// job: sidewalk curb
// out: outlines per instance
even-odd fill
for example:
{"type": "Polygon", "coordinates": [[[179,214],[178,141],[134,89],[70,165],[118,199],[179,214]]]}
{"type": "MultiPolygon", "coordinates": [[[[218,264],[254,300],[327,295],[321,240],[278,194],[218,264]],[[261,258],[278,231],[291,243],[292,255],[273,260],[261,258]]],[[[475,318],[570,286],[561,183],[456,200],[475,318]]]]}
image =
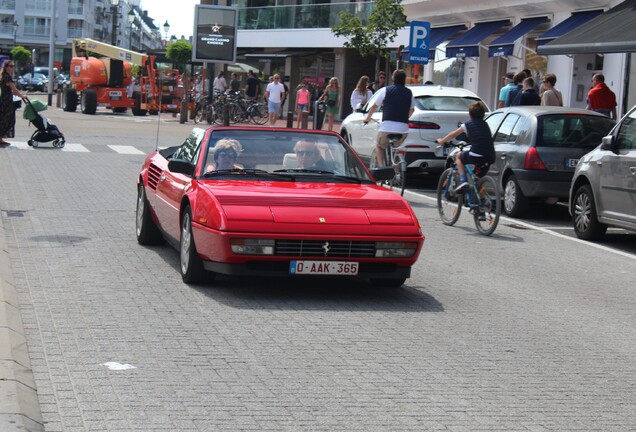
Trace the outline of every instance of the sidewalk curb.
{"type": "Polygon", "coordinates": [[[44,431],[44,427],[31,366],[22,320],[20,313],[17,293],[13,285],[13,279],[3,223],[0,216],[0,429],[4,432],[39,432],[44,431]]]}

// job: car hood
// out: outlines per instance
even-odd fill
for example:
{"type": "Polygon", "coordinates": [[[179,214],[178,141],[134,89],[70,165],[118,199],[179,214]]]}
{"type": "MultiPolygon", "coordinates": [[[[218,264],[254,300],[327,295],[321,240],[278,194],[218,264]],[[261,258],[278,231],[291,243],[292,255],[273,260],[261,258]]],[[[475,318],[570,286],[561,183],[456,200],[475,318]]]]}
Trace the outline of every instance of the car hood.
{"type": "Polygon", "coordinates": [[[406,200],[390,190],[378,186],[324,183],[284,182],[286,183],[230,181],[201,182],[203,192],[197,210],[217,208],[222,215],[215,229],[239,232],[288,233],[316,234],[395,235],[420,235],[419,224],[406,200]]]}

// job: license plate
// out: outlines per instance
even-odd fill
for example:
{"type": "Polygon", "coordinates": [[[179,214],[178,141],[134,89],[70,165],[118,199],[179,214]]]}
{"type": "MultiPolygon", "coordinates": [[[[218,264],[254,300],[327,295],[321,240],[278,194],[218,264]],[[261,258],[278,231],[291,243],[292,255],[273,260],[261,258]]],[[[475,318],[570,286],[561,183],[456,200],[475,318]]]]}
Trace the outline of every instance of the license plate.
{"type": "Polygon", "coordinates": [[[111,91],[110,90],[109,95],[110,100],[121,100],[122,96],[122,93],[117,91],[111,91]]]}
{"type": "Polygon", "coordinates": [[[358,275],[359,263],[355,262],[323,261],[305,261],[307,260],[299,261],[294,260],[290,262],[290,274],[315,275],[358,275]]]}
{"type": "Polygon", "coordinates": [[[579,159],[566,159],[566,167],[569,168],[576,168],[577,165],[579,161],[579,159]]]}

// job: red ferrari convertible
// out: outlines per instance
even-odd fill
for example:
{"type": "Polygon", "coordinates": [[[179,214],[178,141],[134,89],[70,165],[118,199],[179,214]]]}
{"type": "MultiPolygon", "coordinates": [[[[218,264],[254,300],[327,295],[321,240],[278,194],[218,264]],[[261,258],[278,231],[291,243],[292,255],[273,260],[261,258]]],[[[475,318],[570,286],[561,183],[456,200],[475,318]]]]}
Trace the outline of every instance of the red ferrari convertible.
{"type": "Polygon", "coordinates": [[[136,237],[141,245],[161,244],[166,241],[179,250],[181,278],[187,283],[200,283],[216,274],[234,275],[308,277],[350,277],[363,278],[378,286],[401,286],[410,275],[411,267],[417,260],[424,240],[420,225],[408,203],[400,195],[375,183],[393,175],[392,167],[369,171],[348,144],[337,133],[308,130],[240,127],[215,127],[206,130],[194,129],[181,145],[155,151],[146,158],[139,175],[136,215],[136,237]]]}

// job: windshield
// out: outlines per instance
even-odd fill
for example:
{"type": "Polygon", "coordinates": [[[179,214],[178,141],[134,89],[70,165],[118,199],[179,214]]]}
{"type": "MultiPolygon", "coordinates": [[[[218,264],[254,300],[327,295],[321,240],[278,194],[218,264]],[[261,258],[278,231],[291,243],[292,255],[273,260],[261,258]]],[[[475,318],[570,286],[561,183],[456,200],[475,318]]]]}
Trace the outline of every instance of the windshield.
{"type": "Polygon", "coordinates": [[[337,136],[325,134],[290,131],[266,131],[254,129],[255,130],[226,130],[212,131],[209,142],[205,143],[205,157],[202,174],[217,172],[217,176],[208,174],[208,178],[217,178],[221,175],[248,179],[261,178],[271,181],[271,176],[262,176],[262,174],[271,173],[283,179],[292,177],[297,180],[302,177],[302,181],[349,181],[353,179],[361,181],[372,181],[358,157],[337,136]]]}
{"type": "Polygon", "coordinates": [[[456,111],[467,112],[469,105],[479,101],[479,98],[455,96],[420,96],[415,98],[415,107],[421,110],[440,111],[456,111]]]}

